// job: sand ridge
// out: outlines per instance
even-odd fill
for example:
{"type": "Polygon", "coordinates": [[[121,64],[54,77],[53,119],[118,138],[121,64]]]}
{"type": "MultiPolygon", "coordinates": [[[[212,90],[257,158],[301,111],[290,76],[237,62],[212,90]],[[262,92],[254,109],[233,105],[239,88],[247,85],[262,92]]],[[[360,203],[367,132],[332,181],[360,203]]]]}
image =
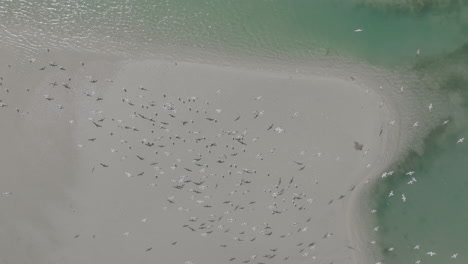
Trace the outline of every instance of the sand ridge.
{"type": "MultiPolygon", "coordinates": [[[[37,131],[27,130],[28,135],[42,134],[47,140],[28,139],[31,146],[40,148],[47,169],[35,178],[42,182],[46,175],[53,175],[54,185],[29,186],[25,183],[33,175],[17,170],[14,161],[7,169],[13,177],[23,177],[16,184],[8,177],[2,177],[2,184],[13,193],[2,202],[7,210],[35,209],[29,218],[16,211],[4,218],[11,233],[19,243],[2,254],[3,262],[34,261],[41,263],[129,263],[296,263],[353,263],[353,249],[350,245],[346,212],[348,199],[359,183],[385,158],[382,154],[387,132],[381,132],[388,121],[388,112],[381,108],[382,98],[351,79],[296,75],[247,70],[221,66],[158,60],[142,61],[84,60],[78,57],[58,62],[65,70],[48,62],[54,55],[46,53],[45,58],[24,67],[44,76],[33,91],[15,90],[0,97],[9,106],[1,109],[2,119],[10,123],[36,124],[37,131]],[[32,101],[23,109],[34,108],[20,121],[15,107],[26,97],[14,94],[27,94],[32,101]],[[20,249],[33,248],[28,254],[22,254],[20,249]],[[362,150],[355,149],[355,141],[362,145],[362,150]],[[51,124],[56,134],[48,134],[51,124]],[[29,199],[34,199],[38,206],[32,206],[29,199]],[[71,160],[74,166],[64,166],[71,160]],[[38,192],[31,197],[33,188],[38,192]],[[69,82],[70,89],[62,85],[69,82]]],[[[18,161],[27,162],[30,156],[24,155],[18,161]]],[[[20,155],[23,149],[12,150],[20,155]]]]}

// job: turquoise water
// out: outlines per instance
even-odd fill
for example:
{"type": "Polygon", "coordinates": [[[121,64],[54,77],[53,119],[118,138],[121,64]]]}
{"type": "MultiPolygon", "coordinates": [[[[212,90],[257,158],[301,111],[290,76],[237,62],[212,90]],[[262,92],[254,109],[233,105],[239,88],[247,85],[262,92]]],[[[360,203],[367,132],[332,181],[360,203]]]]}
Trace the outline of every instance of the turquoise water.
{"type": "MultiPolygon", "coordinates": [[[[379,211],[373,216],[380,227],[376,240],[385,263],[413,263],[419,258],[425,263],[468,263],[468,257],[468,205],[468,179],[467,175],[468,137],[468,1],[341,0],[172,0],[160,1],[156,0],[62,1],[41,0],[31,1],[0,1],[0,46],[14,49],[20,58],[29,58],[47,48],[60,49],[64,48],[83,49],[123,55],[159,54],[190,48],[208,54],[231,56],[242,55],[260,59],[265,57],[292,62],[296,60],[311,61],[329,56],[339,56],[414,76],[422,81],[416,89],[421,102],[434,99],[444,102],[444,116],[437,116],[438,110],[434,108],[433,131],[426,136],[422,151],[412,152],[392,166],[397,173],[376,185],[371,194],[371,205],[379,211]],[[441,98],[423,98],[428,94],[435,94],[428,89],[438,89],[441,98]],[[413,184],[406,184],[412,179],[404,174],[408,171],[415,171],[414,177],[418,180],[413,184]],[[451,120],[445,127],[438,124],[442,117],[451,120]],[[455,143],[461,137],[467,137],[467,142],[460,144],[455,143]],[[425,254],[432,250],[438,254],[432,258],[425,254]],[[396,195],[389,200],[388,194],[392,189],[396,195]],[[449,258],[456,252],[460,253],[457,259],[449,258]],[[402,193],[408,198],[405,204],[401,199],[402,193]],[[412,249],[416,244],[420,244],[420,250],[412,249]],[[418,47],[422,56],[416,57],[418,47]],[[391,247],[395,247],[395,251],[387,251],[391,247]],[[364,32],[353,32],[359,28],[364,32]]],[[[413,116],[421,113],[406,113],[413,116]]]]}

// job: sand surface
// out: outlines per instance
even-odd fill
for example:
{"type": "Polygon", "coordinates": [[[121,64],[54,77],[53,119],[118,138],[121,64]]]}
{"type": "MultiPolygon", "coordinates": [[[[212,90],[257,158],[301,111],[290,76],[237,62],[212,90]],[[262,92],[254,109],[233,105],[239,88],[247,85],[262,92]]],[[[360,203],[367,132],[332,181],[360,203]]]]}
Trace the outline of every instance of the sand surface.
{"type": "Polygon", "coordinates": [[[281,73],[184,62],[157,60],[124,60],[72,53],[46,52],[31,62],[17,62],[14,56],[5,54],[0,70],[2,80],[0,99],[7,106],[0,108],[2,127],[0,163],[2,169],[0,207],[0,259],[1,263],[177,263],[183,264],[220,263],[354,263],[355,250],[350,241],[356,217],[351,197],[365,179],[388,162],[388,139],[396,136],[396,130],[386,129],[391,118],[388,106],[377,92],[345,76],[330,77],[281,73]]]}

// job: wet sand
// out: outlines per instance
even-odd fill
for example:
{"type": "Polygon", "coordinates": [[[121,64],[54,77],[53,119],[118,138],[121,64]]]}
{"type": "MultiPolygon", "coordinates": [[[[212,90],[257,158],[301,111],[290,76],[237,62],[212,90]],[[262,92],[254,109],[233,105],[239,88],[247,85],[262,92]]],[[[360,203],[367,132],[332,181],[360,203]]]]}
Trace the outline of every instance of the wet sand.
{"type": "Polygon", "coordinates": [[[13,56],[6,60],[11,66],[1,65],[0,76],[4,77],[0,98],[7,106],[0,109],[0,117],[3,122],[0,153],[3,172],[0,205],[4,213],[0,220],[2,236],[0,258],[4,263],[130,263],[312,263],[355,263],[355,255],[364,250],[357,241],[363,234],[356,234],[359,216],[356,194],[367,179],[392,161],[393,146],[398,137],[398,128],[387,129],[393,111],[378,92],[347,76],[326,77],[244,69],[222,66],[160,60],[125,60],[88,55],[45,53],[35,61],[18,63],[13,56]]]}

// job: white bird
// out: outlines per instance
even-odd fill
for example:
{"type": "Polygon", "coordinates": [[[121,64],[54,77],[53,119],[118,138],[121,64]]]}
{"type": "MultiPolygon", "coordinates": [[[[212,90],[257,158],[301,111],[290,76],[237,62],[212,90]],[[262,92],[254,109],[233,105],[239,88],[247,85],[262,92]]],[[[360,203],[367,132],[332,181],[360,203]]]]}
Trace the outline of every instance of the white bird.
{"type": "Polygon", "coordinates": [[[400,92],[403,92],[404,90],[404,86],[400,87],[400,92]]]}
{"type": "Polygon", "coordinates": [[[433,106],[431,102],[428,107],[429,111],[432,111],[433,106]]]}
{"type": "Polygon", "coordinates": [[[379,226],[378,226],[374,228],[374,230],[376,233],[379,229],[379,226]]]}
{"type": "Polygon", "coordinates": [[[275,128],[275,131],[278,133],[283,133],[284,131],[284,129],[280,127],[276,127],[278,128],[275,128]]]}
{"type": "Polygon", "coordinates": [[[419,126],[418,122],[415,122],[413,125],[413,127],[418,127],[419,126]]]}
{"type": "Polygon", "coordinates": [[[391,125],[395,125],[395,122],[397,121],[393,120],[388,123],[391,125]]]}
{"type": "Polygon", "coordinates": [[[417,56],[419,56],[421,51],[420,51],[419,47],[416,52],[417,56]]]}
{"type": "Polygon", "coordinates": [[[421,262],[421,260],[418,260],[414,263],[416,264],[420,264],[421,262]]]}
{"type": "Polygon", "coordinates": [[[436,253],[431,251],[427,252],[426,254],[431,256],[431,257],[436,255],[436,253]]]}
{"type": "Polygon", "coordinates": [[[457,142],[457,145],[459,143],[463,143],[464,142],[464,138],[460,138],[457,142]]]}
{"type": "Polygon", "coordinates": [[[356,29],[355,28],[354,32],[362,32],[364,30],[362,29],[358,29],[360,28],[356,29]]]}
{"type": "Polygon", "coordinates": [[[449,123],[449,120],[444,120],[442,124],[443,125],[445,125],[449,123]]]}
{"type": "Polygon", "coordinates": [[[412,171],[410,171],[405,174],[410,176],[414,174],[416,172],[412,171]]]}
{"type": "Polygon", "coordinates": [[[403,193],[402,195],[402,198],[403,202],[406,202],[406,197],[403,193]]]}
{"type": "Polygon", "coordinates": [[[458,253],[456,253],[452,255],[451,258],[455,259],[456,257],[457,259],[458,253]]]}
{"type": "Polygon", "coordinates": [[[389,194],[388,196],[390,197],[394,196],[393,189],[389,194]]]}
{"type": "Polygon", "coordinates": [[[420,245],[416,245],[413,249],[417,250],[420,249],[420,245]]]}

